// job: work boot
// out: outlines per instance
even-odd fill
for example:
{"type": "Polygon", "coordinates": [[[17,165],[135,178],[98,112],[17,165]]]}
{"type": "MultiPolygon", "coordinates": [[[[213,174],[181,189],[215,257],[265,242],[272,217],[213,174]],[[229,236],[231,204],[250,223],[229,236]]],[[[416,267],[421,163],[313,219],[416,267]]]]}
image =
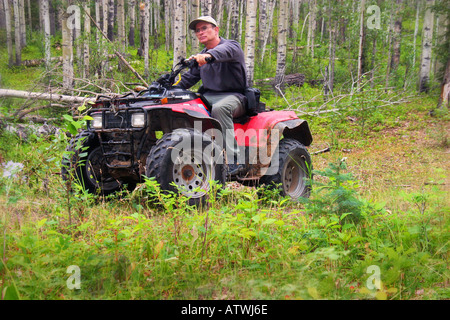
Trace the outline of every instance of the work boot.
{"type": "Polygon", "coordinates": [[[235,164],[233,163],[228,165],[228,176],[235,176],[240,173],[240,172],[244,170],[245,166],[242,164],[235,164]]]}

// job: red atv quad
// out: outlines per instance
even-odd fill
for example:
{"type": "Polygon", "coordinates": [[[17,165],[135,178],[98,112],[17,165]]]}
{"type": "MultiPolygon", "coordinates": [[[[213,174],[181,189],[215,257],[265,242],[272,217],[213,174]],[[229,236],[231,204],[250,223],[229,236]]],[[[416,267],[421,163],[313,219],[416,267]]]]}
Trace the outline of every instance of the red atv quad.
{"type": "Polygon", "coordinates": [[[207,100],[200,94],[174,86],[175,79],[182,70],[191,67],[195,60],[183,60],[172,69],[171,73],[162,76],[147,89],[138,93],[132,92],[116,98],[99,97],[89,113],[92,118],[88,123],[87,128],[72,139],[66,150],[70,156],[62,161],[62,176],[67,180],[72,171],[74,177],[88,192],[108,195],[125,187],[129,190],[133,190],[138,182],[143,182],[143,177],[154,177],[163,190],[180,192],[188,197],[191,204],[199,204],[207,197],[212,179],[223,186],[228,179],[247,184],[265,185],[271,188],[280,188],[281,194],[296,199],[309,196],[312,165],[310,156],[305,146],[309,146],[313,140],[307,122],[298,118],[294,111],[266,111],[264,104],[258,102],[259,111],[256,115],[235,119],[235,137],[243,158],[240,163],[245,162],[245,169],[235,176],[227,176],[227,166],[220,122],[210,116],[211,107],[207,100]]]}

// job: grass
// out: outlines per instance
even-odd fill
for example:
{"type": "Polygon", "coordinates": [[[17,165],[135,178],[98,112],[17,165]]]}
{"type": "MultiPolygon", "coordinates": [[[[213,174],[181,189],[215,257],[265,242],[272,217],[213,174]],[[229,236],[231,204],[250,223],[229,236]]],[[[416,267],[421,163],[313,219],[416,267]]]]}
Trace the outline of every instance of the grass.
{"type": "MultiPolygon", "coordinates": [[[[309,112],[323,104],[322,97],[300,108],[296,106],[320,94],[318,89],[305,84],[301,89],[289,88],[285,96],[297,112],[309,122],[315,140],[309,150],[311,154],[330,145],[331,152],[312,155],[316,181],[310,200],[294,203],[273,193],[260,197],[258,190],[229,182],[217,200],[200,210],[188,207],[184,198],[175,195],[164,197],[150,179],[134,191],[109,200],[82,193],[69,195],[60,176],[60,160],[68,142],[66,136],[34,137],[24,141],[4,131],[0,132],[0,162],[16,161],[25,166],[9,178],[0,170],[0,298],[5,299],[259,299],[379,299],[424,300],[449,298],[448,250],[449,234],[448,174],[449,170],[448,112],[431,118],[427,113],[436,102],[433,96],[419,96],[409,102],[380,108],[363,108],[382,104],[375,96],[357,94],[332,107],[346,108],[341,112],[312,117],[299,111],[309,112]],[[77,279],[70,266],[78,266],[81,273],[81,289],[70,289],[77,279]],[[162,200],[162,205],[154,205],[154,194],[162,200]]],[[[2,63],[0,67],[3,85],[17,89],[29,89],[44,70],[40,68],[7,69],[2,63]]],[[[157,74],[171,57],[159,50],[150,73],[157,74]]],[[[1,112],[9,114],[24,101],[9,99],[0,103],[1,112]]],[[[263,97],[267,105],[279,108],[288,107],[283,97],[263,97]]],[[[132,50],[131,64],[143,74],[143,63],[132,50]]],[[[39,58],[36,48],[25,51],[25,59],[39,58]]],[[[0,50],[0,57],[6,57],[5,50],[0,50]]],[[[257,73],[270,72],[261,68],[257,73]]]]}
{"type": "MultiPolygon", "coordinates": [[[[185,199],[175,196],[165,198],[163,206],[154,206],[145,189],[155,188],[151,181],[142,184],[131,194],[107,201],[86,195],[68,197],[59,175],[59,159],[65,144],[65,138],[37,138],[28,143],[3,135],[1,153],[4,159],[22,162],[25,166],[15,179],[1,178],[0,266],[2,298],[39,299],[404,299],[448,299],[448,293],[448,146],[443,146],[439,131],[449,127],[447,118],[429,118],[421,102],[401,106],[407,114],[401,121],[393,110],[383,113],[386,129],[353,138],[361,132],[356,124],[343,131],[332,152],[313,156],[317,184],[308,203],[294,203],[275,195],[259,198],[255,189],[231,183],[226,186],[221,197],[203,211],[187,207],[185,199]],[[81,273],[81,289],[70,290],[66,282],[72,279],[66,268],[79,265],[81,273]],[[382,285],[377,289],[368,290],[371,265],[379,268],[382,285]]],[[[315,140],[309,151],[318,150],[332,139],[332,134],[319,122],[311,121],[315,140]]]]}

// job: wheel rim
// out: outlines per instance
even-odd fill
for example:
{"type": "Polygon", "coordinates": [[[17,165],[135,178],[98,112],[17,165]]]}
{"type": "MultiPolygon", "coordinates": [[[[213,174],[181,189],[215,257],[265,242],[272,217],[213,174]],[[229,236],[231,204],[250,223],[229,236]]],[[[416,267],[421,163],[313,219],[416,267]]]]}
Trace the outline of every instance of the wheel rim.
{"type": "Polygon", "coordinates": [[[181,151],[176,160],[173,167],[173,180],[181,193],[188,197],[195,198],[199,198],[203,196],[208,192],[210,187],[209,182],[214,175],[214,166],[205,161],[205,157],[202,153],[197,151],[185,152],[181,151]]]}
{"type": "Polygon", "coordinates": [[[108,170],[100,147],[98,147],[89,153],[86,163],[87,178],[88,178],[90,184],[91,184],[97,188],[100,188],[104,191],[108,191],[117,189],[120,185],[119,182],[108,174],[108,170]]]}
{"type": "Polygon", "coordinates": [[[303,157],[299,156],[289,156],[284,166],[282,179],[283,185],[283,189],[286,195],[288,195],[293,198],[299,198],[304,192],[306,187],[306,183],[305,179],[307,176],[307,169],[305,165],[305,161],[303,157]]]}

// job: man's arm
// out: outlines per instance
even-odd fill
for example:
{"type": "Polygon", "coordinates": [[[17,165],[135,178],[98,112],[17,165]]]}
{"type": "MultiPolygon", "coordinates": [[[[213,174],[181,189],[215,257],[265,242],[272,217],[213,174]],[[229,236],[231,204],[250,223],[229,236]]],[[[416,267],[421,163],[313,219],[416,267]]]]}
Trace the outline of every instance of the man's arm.
{"type": "Polygon", "coordinates": [[[221,43],[214,48],[207,51],[207,53],[213,57],[215,61],[220,62],[229,62],[238,61],[238,57],[243,54],[242,48],[237,41],[231,40],[226,40],[221,43]]]}
{"type": "Polygon", "coordinates": [[[178,84],[178,86],[180,86],[184,88],[184,89],[188,89],[197,83],[197,82],[201,80],[199,67],[194,67],[189,70],[189,71],[185,73],[181,76],[181,80],[178,84]]]}

